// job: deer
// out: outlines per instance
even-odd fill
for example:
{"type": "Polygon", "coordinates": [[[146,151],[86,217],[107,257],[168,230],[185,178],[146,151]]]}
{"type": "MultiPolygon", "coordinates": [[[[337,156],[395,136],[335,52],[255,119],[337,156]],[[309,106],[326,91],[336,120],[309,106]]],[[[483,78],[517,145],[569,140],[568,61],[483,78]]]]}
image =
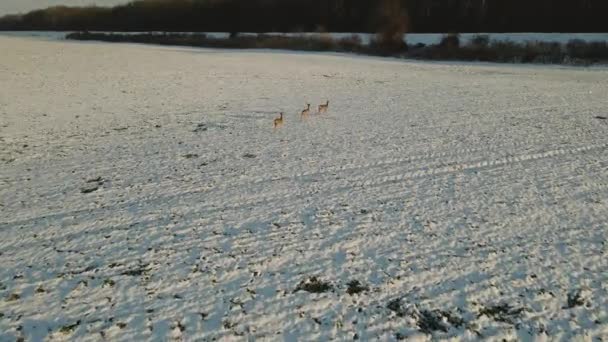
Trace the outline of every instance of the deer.
{"type": "Polygon", "coordinates": [[[301,114],[301,119],[302,119],[306,117],[310,114],[310,104],[307,104],[307,108],[302,111],[301,114]]]}
{"type": "Polygon", "coordinates": [[[273,122],[273,126],[275,129],[283,125],[283,114],[281,111],[279,118],[275,118],[273,122]]]}
{"type": "Polygon", "coordinates": [[[319,113],[323,113],[327,112],[329,104],[329,100],[326,100],[328,101],[324,104],[320,104],[318,107],[318,111],[319,113]]]}

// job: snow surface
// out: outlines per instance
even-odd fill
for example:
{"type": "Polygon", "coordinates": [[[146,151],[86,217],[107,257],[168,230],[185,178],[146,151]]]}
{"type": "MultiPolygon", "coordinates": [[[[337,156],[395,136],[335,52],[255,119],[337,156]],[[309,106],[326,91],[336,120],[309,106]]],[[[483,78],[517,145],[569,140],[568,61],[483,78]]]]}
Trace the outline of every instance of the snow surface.
{"type": "Polygon", "coordinates": [[[608,69],[456,63],[425,63],[347,55],[173,48],[127,44],[83,43],[0,37],[0,341],[33,341],[248,340],[453,339],[598,341],[608,337],[608,121],[595,116],[608,117],[608,69]],[[299,113],[309,102],[315,107],[329,98],[329,112],[300,121],[299,113]],[[316,293],[305,285],[314,275],[327,284],[316,293]],[[285,111],[285,126],[274,131],[271,124],[279,111],[285,111]]]}

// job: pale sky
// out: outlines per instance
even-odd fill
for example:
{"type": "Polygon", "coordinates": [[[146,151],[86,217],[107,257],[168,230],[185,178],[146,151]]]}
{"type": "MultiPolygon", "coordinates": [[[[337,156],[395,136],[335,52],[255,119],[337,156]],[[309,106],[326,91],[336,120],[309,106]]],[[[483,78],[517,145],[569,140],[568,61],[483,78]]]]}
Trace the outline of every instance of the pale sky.
{"type": "Polygon", "coordinates": [[[94,5],[103,6],[112,6],[118,4],[129,2],[128,0],[0,0],[0,16],[8,14],[24,13],[34,9],[39,9],[57,5],[78,6],[94,5]]]}

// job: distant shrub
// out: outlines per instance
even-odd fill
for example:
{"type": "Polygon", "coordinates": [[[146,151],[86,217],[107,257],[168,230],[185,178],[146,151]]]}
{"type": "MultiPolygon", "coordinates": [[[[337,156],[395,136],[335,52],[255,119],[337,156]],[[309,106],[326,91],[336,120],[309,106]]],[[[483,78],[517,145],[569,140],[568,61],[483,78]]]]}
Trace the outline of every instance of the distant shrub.
{"type": "Polygon", "coordinates": [[[488,35],[476,35],[471,39],[470,44],[470,45],[478,47],[487,47],[489,44],[490,43],[490,39],[488,35]]]}
{"type": "Polygon", "coordinates": [[[493,60],[501,62],[521,63],[522,60],[523,48],[521,45],[514,42],[508,41],[495,41],[490,44],[488,49],[494,53],[493,60]]]}
{"type": "MultiPolygon", "coordinates": [[[[326,51],[336,50],[335,49],[336,42],[330,34],[326,33],[322,33],[318,38],[319,50],[326,51]]],[[[315,41],[315,39],[312,40],[315,41]]]]}
{"type": "MultiPolygon", "coordinates": [[[[590,58],[596,58],[599,60],[607,60],[608,58],[608,42],[604,41],[596,41],[594,42],[590,42],[584,50],[589,57],[590,58]]],[[[584,57],[584,55],[580,55],[580,57],[584,57]]]]}
{"type": "Polygon", "coordinates": [[[565,54],[561,44],[554,42],[527,42],[524,51],[524,58],[523,62],[528,63],[559,64],[564,60],[565,54]]]}
{"type": "Polygon", "coordinates": [[[342,38],[338,40],[337,45],[339,46],[341,51],[350,52],[359,52],[363,50],[362,41],[360,36],[355,34],[345,37],[342,38]]]}
{"type": "Polygon", "coordinates": [[[269,36],[270,38],[270,35],[263,33],[259,33],[257,34],[257,38],[258,40],[267,39],[269,36]]]}
{"type": "Polygon", "coordinates": [[[407,45],[403,40],[390,40],[385,38],[387,37],[382,34],[377,34],[371,38],[370,43],[368,47],[369,53],[374,55],[389,56],[396,56],[404,54],[408,49],[407,45]]]}
{"type": "Polygon", "coordinates": [[[407,30],[409,22],[409,18],[406,10],[403,6],[400,0],[384,0],[380,2],[379,11],[379,32],[371,39],[370,46],[374,52],[385,55],[394,54],[406,51],[408,47],[404,40],[407,30]]]}
{"type": "Polygon", "coordinates": [[[575,56],[585,52],[582,52],[587,48],[587,44],[584,40],[578,39],[571,39],[566,45],[566,50],[568,55],[571,56],[575,56]]]}
{"type": "Polygon", "coordinates": [[[409,56],[413,56],[422,51],[426,48],[426,44],[422,43],[415,43],[417,44],[408,45],[408,54],[409,56]]]}
{"type": "Polygon", "coordinates": [[[600,61],[604,61],[608,60],[608,43],[604,41],[584,42],[586,41],[575,39],[577,40],[570,40],[566,45],[566,54],[573,60],[578,60],[582,59],[596,62],[600,61]]]}
{"type": "Polygon", "coordinates": [[[459,34],[458,34],[450,33],[452,34],[445,35],[441,40],[439,44],[439,46],[444,48],[451,49],[456,49],[460,47],[460,38],[459,34]]]}
{"type": "Polygon", "coordinates": [[[313,36],[300,35],[294,36],[260,34],[254,35],[233,35],[229,38],[215,38],[202,34],[162,33],[124,34],[81,32],[67,34],[66,39],[144,43],[166,45],[176,45],[219,48],[228,48],[249,49],[253,48],[268,49],[281,49],[311,51],[329,51],[362,53],[373,55],[402,56],[421,59],[442,60],[463,60],[517,63],[548,63],[555,64],[562,63],[584,65],[608,61],[608,42],[587,42],[580,40],[573,40],[564,45],[552,42],[534,42],[518,43],[510,41],[491,41],[485,36],[477,36],[466,44],[461,45],[459,36],[454,34],[443,37],[438,44],[428,45],[420,43],[412,46],[406,54],[402,47],[392,50],[375,39],[368,45],[363,44],[359,35],[352,35],[337,40],[328,34],[313,36]]]}

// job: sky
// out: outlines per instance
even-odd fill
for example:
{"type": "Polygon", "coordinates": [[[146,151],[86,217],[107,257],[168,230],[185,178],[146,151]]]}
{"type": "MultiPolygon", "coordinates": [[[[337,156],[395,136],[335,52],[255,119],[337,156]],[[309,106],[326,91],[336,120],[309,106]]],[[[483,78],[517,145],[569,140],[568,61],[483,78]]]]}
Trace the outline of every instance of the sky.
{"type": "Polygon", "coordinates": [[[128,2],[128,0],[0,0],[0,15],[23,13],[35,9],[37,9],[60,5],[77,6],[93,5],[104,6],[112,6],[114,5],[128,2]]]}

